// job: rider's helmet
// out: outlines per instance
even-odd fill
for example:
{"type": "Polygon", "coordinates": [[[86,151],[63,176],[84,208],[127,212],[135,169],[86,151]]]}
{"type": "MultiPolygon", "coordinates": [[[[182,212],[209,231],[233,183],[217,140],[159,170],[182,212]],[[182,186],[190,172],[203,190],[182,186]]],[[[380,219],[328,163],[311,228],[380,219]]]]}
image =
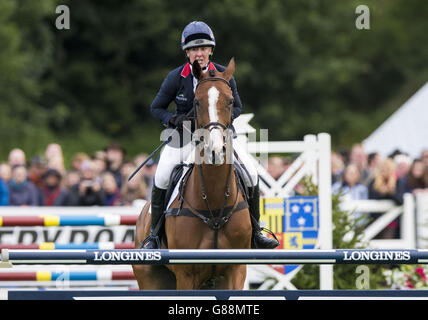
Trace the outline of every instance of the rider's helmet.
{"type": "Polygon", "coordinates": [[[181,42],[181,46],[183,51],[194,47],[207,46],[211,46],[213,49],[216,45],[214,35],[210,27],[205,23],[201,21],[193,21],[187,25],[184,29],[182,33],[181,42]]]}

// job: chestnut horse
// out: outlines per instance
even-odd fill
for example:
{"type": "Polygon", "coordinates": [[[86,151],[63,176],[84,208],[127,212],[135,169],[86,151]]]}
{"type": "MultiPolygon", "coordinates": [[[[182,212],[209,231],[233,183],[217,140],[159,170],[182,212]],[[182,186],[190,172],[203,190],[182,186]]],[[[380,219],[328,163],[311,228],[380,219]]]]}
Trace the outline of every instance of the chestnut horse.
{"type": "MultiPolygon", "coordinates": [[[[227,139],[226,131],[230,130],[232,120],[233,96],[229,82],[235,70],[235,65],[233,57],[224,72],[213,70],[203,73],[197,61],[193,64],[193,73],[198,82],[195,92],[194,108],[196,132],[202,131],[200,138],[199,149],[195,147],[195,163],[185,184],[170,206],[171,210],[192,212],[186,215],[167,215],[165,222],[165,234],[162,238],[162,248],[177,249],[250,249],[252,228],[248,208],[235,173],[233,161],[227,161],[233,153],[232,138],[227,139]]],[[[178,264],[165,266],[153,265],[132,265],[140,289],[166,289],[191,290],[208,288],[213,289],[228,289],[239,290],[243,289],[246,276],[246,265],[237,265],[178,264]]],[[[151,216],[149,210],[150,203],[147,203],[142,210],[136,226],[135,248],[139,248],[144,239],[149,235],[151,216]]]]}

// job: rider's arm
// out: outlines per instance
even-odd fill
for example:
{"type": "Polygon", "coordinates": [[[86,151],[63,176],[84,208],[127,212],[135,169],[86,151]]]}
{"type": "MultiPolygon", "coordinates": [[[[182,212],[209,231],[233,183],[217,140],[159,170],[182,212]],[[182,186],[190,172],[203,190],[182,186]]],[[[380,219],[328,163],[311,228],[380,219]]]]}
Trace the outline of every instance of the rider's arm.
{"type": "Polygon", "coordinates": [[[151,112],[154,117],[161,121],[164,125],[168,125],[170,119],[174,115],[167,110],[169,105],[175,98],[177,90],[178,81],[176,78],[176,74],[175,70],[170,72],[163,82],[159,91],[156,96],[151,105],[151,112]]]}
{"type": "Polygon", "coordinates": [[[232,93],[234,98],[233,115],[232,114],[234,120],[236,118],[241,114],[242,108],[242,104],[238,93],[235,79],[232,77],[230,81],[230,84],[232,88],[232,93]]]}

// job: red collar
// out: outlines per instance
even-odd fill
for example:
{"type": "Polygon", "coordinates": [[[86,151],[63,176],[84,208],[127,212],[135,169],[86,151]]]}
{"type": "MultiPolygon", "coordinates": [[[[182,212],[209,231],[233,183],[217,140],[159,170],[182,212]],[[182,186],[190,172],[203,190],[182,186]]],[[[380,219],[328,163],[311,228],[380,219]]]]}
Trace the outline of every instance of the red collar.
{"type": "MultiPolygon", "coordinates": [[[[188,61],[184,67],[181,73],[181,76],[185,78],[191,73],[190,63],[188,61]]],[[[213,63],[211,62],[210,61],[208,68],[208,70],[216,70],[216,69],[213,63]]]]}

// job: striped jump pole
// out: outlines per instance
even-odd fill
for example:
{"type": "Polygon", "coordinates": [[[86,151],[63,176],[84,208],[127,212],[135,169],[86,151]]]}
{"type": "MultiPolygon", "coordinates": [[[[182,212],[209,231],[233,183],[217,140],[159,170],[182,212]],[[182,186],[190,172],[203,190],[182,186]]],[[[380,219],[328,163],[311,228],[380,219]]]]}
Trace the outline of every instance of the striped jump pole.
{"type": "Polygon", "coordinates": [[[107,226],[130,225],[135,225],[139,215],[115,215],[111,214],[109,215],[86,215],[82,216],[76,215],[70,215],[56,216],[52,215],[34,216],[0,216],[0,227],[32,226],[58,227],[59,226],[107,226]]]}
{"type": "Polygon", "coordinates": [[[177,250],[173,249],[151,250],[140,249],[120,250],[13,250],[4,249],[1,253],[3,265],[12,264],[88,264],[92,265],[111,264],[155,264],[159,265],[172,264],[428,264],[428,250],[415,249],[409,250],[393,250],[385,249],[381,250],[367,249],[305,250],[262,250],[258,249],[218,250],[177,250]]]}
{"type": "Polygon", "coordinates": [[[111,242],[94,242],[72,243],[65,244],[50,242],[44,242],[39,244],[36,243],[32,244],[0,244],[0,251],[4,249],[29,249],[52,250],[61,250],[84,249],[134,249],[136,245],[132,242],[117,243],[111,242]]]}
{"type": "Polygon", "coordinates": [[[59,272],[47,271],[19,272],[0,272],[0,282],[9,281],[35,281],[39,282],[62,281],[100,281],[123,280],[135,280],[135,277],[132,271],[112,271],[108,270],[88,271],[65,271],[67,270],[59,272]]]}

